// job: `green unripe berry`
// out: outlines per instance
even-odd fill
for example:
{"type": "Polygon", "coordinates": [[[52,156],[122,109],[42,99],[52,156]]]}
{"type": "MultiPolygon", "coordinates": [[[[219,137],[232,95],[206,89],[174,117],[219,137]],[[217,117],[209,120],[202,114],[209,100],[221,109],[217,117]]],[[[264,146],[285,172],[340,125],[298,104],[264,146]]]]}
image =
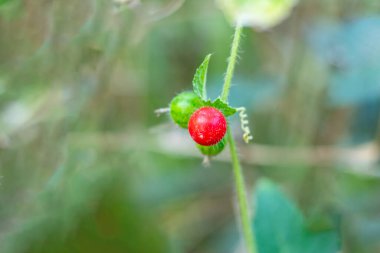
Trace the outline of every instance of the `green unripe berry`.
{"type": "Polygon", "coordinates": [[[226,140],[224,137],[221,141],[214,145],[210,146],[204,146],[197,144],[198,149],[200,150],[202,154],[209,156],[215,156],[222,152],[226,144],[226,140]]]}
{"type": "Polygon", "coordinates": [[[171,117],[176,124],[183,128],[187,128],[188,127],[188,123],[191,116],[194,112],[202,106],[202,100],[194,93],[190,91],[186,91],[181,93],[174,97],[170,104],[170,113],[171,117]]]}

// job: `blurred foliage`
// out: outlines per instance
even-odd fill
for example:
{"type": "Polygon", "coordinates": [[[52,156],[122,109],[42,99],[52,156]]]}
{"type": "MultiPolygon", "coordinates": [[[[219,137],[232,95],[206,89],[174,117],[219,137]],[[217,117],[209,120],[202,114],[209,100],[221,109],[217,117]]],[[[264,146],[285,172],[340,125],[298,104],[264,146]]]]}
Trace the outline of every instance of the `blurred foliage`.
{"type": "Polygon", "coordinates": [[[298,1],[296,0],[228,0],[216,0],[218,4],[227,17],[234,24],[240,24],[246,26],[250,26],[255,28],[259,30],[265,30],[269,29],[278,24],[288,17],[292,9],[298,1]]]}
{"type": "MultiPolygon", "coordinates": [[[[67,252],[215,252],[219,253],[242,252],[235,214],[232,174],[226,151],[207,168],[202,167],[201,158],[194,144],[188,140],[186,132],[175,127],[167,117],[157,118],[152,111],[157,108],[165,107],[174,95],[189,88],[196,68],[208,52],[213,54],[208,71],[208,94],[215,99],[220,93],[233,30],[214,1],[149,0],[145,1],[69,0],[64,1],[34,0],[0,0],[0,252],[8,253],[67,252]]],[[[238,143],[249,187],[253,190],[257,211],[255,226],[261,253],[284,252],[331,252],[339,244],[345,253],[380,253],[379,152],[380,82],[379,61],[379,0],[300,0],[288,18],[271,30],[262,33],[246,27],[231,94],[231,106],[247,106],[254,137],[253,145],[238,143]],[[287,154],[293,154],[297,161],[292,165],[276,163],[287,158],[287,154]],[[265,182],[252,187],[260,177],[270,178],[265,182]],[[268,152],[258,160],[256,150],[268,152]],[[325,156],[333,158],[320,161],[325,156]]],[[[230,123],[239,141],[241,136],[238,119],[234,117],[230,123]]]]}
{"type": "Polygon", "coordinates": [[[259,252],[266,252],[270,253],[281,252],[307,253],[318,252],[329,252],[333,253],[339,251],[339,245],[337,231],[333,229],[333,225],[328,226],[323,229],[318,229],[321,231],[314,231],[307,227],[301,213],[287,197],[277,188],[275,184],[268,180],[262,179],[257,183],[256,194],[256,200],[255,205],[257,206],[254,225],[258,242],[258,246],[259,252]]]}

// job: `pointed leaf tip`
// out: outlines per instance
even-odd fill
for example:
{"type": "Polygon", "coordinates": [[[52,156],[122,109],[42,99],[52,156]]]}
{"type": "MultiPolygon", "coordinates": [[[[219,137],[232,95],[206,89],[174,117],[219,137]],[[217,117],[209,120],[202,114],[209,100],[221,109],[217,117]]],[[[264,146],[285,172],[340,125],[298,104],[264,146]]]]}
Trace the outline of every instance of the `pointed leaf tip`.
{"type": "Polygon", "coordinates": [[[205,101],[207,100],[207,93],[206,88],[207,74],[208,66],[211,55],[212,54],[208,54],[205,58],[203,62],[201,64],[197,69],[194,76],[193,81],[193,87],[194,93],[200,97],[205,101]]]}

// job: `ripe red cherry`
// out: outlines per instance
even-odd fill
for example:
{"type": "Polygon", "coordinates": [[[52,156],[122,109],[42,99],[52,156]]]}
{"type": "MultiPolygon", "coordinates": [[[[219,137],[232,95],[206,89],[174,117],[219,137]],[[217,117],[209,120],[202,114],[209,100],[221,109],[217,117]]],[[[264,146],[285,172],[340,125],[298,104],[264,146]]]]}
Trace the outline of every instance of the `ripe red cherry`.
{"type": "Polygon", "coordinates": [[[218,110],[212,107],[202,107],[193,113],[190,118],[188,125],[188,129],[191,136],[194,141],[199,144],[205,146],[209,146],[217,144],[224,136],[226,132],[227,128],[227,123],[224,115],[218,110]]]}

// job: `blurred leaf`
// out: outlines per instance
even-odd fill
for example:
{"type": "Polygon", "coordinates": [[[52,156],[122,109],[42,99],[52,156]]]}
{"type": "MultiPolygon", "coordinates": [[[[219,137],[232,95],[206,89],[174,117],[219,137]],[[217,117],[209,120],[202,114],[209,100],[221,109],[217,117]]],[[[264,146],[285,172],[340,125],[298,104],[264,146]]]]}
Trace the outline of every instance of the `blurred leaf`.
{"type": "Polygon", "coordinates": [[[207,74],[208,66],[211,55],[210,53],[209,55],[207,55],[202,63],[197,69],[193,79],[193,89],[195,94],[196,94],[204,100],[207,100],[207,96],[206,85],[207,74]]]}
{"type": "Polygon", "coordinates": [[[296,4],[298,0],[216,0],[219,6],[225,14],[229,20],[236,24],[241,24],[245,26],[250,26],[260,30],[265,30],[270,28],[278,24],[288,17],[292,9],[296,4]]]}
{"type": "Polygon", "coordinates": [[[314,232],[308,231],[305,225],[303,216],[299,209],[283,194],[275,184],[268,180],[262,180],[258,182],[256,190],[256,212],[253,226],[256,236],[258,244],[259,253],[277,253],[281,252],[292,253],[336,253],[338,250],[338,235],[336,231],[328,230],[321,232],[314,232]]]}
{"type": "Polygon", "coordinates": [[[205,105],[214,107],[222,112],[226,117],[231,116],[235,114],[237,110],[235,108],[231,107],[226,103],[224,102],[219,98],[218,98],[214,101],[207,101],[205,104],[205,105]]]}

